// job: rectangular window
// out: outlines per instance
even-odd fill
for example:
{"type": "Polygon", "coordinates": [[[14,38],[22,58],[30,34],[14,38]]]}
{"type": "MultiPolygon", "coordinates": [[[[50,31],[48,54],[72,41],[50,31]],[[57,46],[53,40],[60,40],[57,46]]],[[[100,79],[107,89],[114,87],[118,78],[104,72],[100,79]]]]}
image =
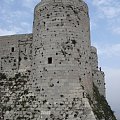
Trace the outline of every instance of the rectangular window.
{"type": "Polygon", "coordinates": [[[11,50],[11,52],[14,52],[14,47],[12,47],[11,50]]]}
{"type": "Polygon", "coordinates": [[[52,57],[49,57],[48,60],[48,64],[52,64],[52,57]]]}

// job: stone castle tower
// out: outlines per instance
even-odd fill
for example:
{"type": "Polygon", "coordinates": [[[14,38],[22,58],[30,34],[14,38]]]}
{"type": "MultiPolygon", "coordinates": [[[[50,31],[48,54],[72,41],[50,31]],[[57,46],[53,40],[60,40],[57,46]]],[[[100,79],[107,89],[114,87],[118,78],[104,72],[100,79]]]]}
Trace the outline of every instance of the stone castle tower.
{"type": "MultiPolygon", "coordinates": [[[[91,49],[89,33],[89,18],[88,14],[87,5],[82,1],[74,0],[63,0],[65,1],[57,0],[48,0],[44,1],[44,0],[39,4],[37,5],[35,9],[35,13],[33,29],[33,42],[32,46],[33,52],[33,70],[32,68],[33,74],[33,80],[37,80],[40,84],[45,82],[44,80],[45,78],[46,82],[50,82],[51,80],[51,84],[56,83],[57,81],[61,82],[57,87],[62,85],[65,88],[66,84],[70,82],[71,86],[68,85],[67,90],[71,89],[71,87],[75,87],[76,89],[80,82],[84,87],[91,95],[92,93],[92,75],[90,61],[89,59],[90,55],[90,49],[91,49]],[[42,70],[45,68],[46,72],[42,70]],[[41,81],[38,80],[41,79],[41,81]]],[[[61,87],[59,91],[63,90],[63,88],[61,87]]]]}
{"type": "Polygon", "coordinates": [[[31,83],[30,88],[39,101],[42,101],[43,103],[39,105],[40,115],[33,120],[53,120],[52,117],[56,120],[62,120],[64,116],[64,118],[70,120],[79,120],[80,118],[84,120],[96,120],[95,116],[88,99],[87,96],[90,95],[92,100],[93,96],[93,83],[97,86],[100,94],[105,96],[104,72],[98,69],[98,64],[97,51],[95,47],[91,46],[90,35],[90,30],[88,10],[86,3],[81,0],[42,0],[35,8],[34,12],[33,33],[29,34],[22,35],[2,36],[0,38],[0,72],[8,75],[9,76],[13,76],[17,73],[27,74],[29,73],[31,83]],[[81,109],[86,112],[84,114],[80,112],[81,109]]]}

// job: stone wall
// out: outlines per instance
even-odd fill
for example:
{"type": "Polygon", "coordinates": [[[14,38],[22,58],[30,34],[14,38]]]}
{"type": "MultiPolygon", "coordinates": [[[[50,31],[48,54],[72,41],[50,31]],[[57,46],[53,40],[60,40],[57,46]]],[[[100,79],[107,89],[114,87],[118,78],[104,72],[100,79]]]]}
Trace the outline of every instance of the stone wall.
{"type": "MultiPolygon", "coordinates": [[[[11,118],[11,120],[15,117],[22,119],[23,115],[25,120],[30,113],[30,119],[37,120],[35,119],[45,120],[60,119],[77,120],[79,119],[96,120],[95,116],[92,110],[89,100],[93,100],[93,82],[98,88],[100,94],[105,96],[105,91],[104,74],[101,70],[98,70],[98,64],[97,51],[95,47],[91,47],[90,35],[90,31],[88,9],[86,3],[81,0],[42,0],[35,8],[34,14],[33,33],[31,34],[4,36],[0,37],[0,72],[8,75],[13,77],[17,73],[23,73],[23,75],[16,78],[11,79],[2,79],[0,84],[4,85],[2,89],[3,94],[2,98],[6,99],[7,98],[11,90],[12,94],[8,103],[14,106],[13,101],[17,100],[17,96],[19,98],[18,103],[15,107],[14,111],[11,111],[9,115],[7,110],[5,113],[5,119],[11,118]],[[30,91],[24,95],[23,93],[27,88],[30,91]],[[28,108],[24,109],[24,103],[26,106],[29,104],[28,108]],[[31,104],[30,104],[28,103],[34,98],[31,104]],[[21,99],[26,101],[22,102],[21,103],[21,99]],[[90,99],[86,98],[90,95],[90,99]],[[33,113],[35,109],[37,112],[33,113]],[[6,82],[8,86],[5,86],[6,82]],[[13,98],[16,96],[16,99],[13,98]],[[18,108],[18,111],[15,109],[18,108]],[[27,100],[30,99],[30,101],[27,100]]],[[[4,99],[2,102],[4,103],[4,99]]]]}
{"type": "Polygon", "coordinates": [[[91,54],[90,58],[92,70],[92,78],[95,85],[97,86],[100,93],[102,95],[105,97],[106,96],[105,91],[105,80],[104,75],[105,77],[103,70],[102,72],[101,67],[98,67],[98,62],[97,49],[95,47],[91,46],[91,54]]]}
{"type": "Polygon", "coordinates": [[[12,76],[16,73],[20,72],[25,71],[30,68],[31,64],[30,61],[31,63],[32,47],[32,34],[26,34],[22,35],[17,35],[5,36],[1,36],[0,39],[0,72],[5,73],[11,76],[12,76]]]}

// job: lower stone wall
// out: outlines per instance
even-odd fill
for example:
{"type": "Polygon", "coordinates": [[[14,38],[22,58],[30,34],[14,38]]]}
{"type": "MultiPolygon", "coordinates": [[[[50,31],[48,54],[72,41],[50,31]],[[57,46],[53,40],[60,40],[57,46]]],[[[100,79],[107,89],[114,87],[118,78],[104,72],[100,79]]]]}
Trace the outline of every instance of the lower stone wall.
{"type": "Polygon", "coordinates": [[[83,93],[84,91],[83,92],[82,88],[76,88],[76,92],[71,89],[71,96],[68,98],[64,98],[64,95],[61,95],[61,99],[56,100],[58,101],[43,99],[43,100],[38,96],[36,94],[38,92],[37,90],[35,94],[33,91],[31,91],[31,87],[29,79],[29,76],[26,75],[26,76],[20,74],[16,74],[14,78],[9,78],[8,80],[4,74],[0,74],[0,92],[1,90],[0,102],[1,106],[0,107],[0,119],[3,120],[48,120],[62,120],[66,119],[71,120],[79,120],[77,119],[84,120],[96,120],[93,112],[89,103],[88,98],[80,96],[81,97],[75,97],[79,92],[83,93]]]}

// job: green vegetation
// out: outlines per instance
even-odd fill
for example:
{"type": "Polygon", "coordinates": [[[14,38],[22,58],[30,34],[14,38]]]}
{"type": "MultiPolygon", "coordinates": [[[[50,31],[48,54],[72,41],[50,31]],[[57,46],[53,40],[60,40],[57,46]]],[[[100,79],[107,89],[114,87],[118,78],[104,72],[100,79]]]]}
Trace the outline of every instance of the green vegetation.
{"type": "MultiPolygon", "coordinates": [[[[95,98],[93,98],[95,102],[93,104],[93,111],[96,116],[97,116],[98,120],[103,120],[101,119],[110,120],[117,120],[115,116],[114,117],[114,113],[111,109],[107,102],[105,97],[100,95],[100,94],[97,87],[94,85],[93,86],[93,90],[94,94],[93,92],[94,97],[95,98]]],[[[91,101],[90,98],[89,100],[91,101]]]]}

